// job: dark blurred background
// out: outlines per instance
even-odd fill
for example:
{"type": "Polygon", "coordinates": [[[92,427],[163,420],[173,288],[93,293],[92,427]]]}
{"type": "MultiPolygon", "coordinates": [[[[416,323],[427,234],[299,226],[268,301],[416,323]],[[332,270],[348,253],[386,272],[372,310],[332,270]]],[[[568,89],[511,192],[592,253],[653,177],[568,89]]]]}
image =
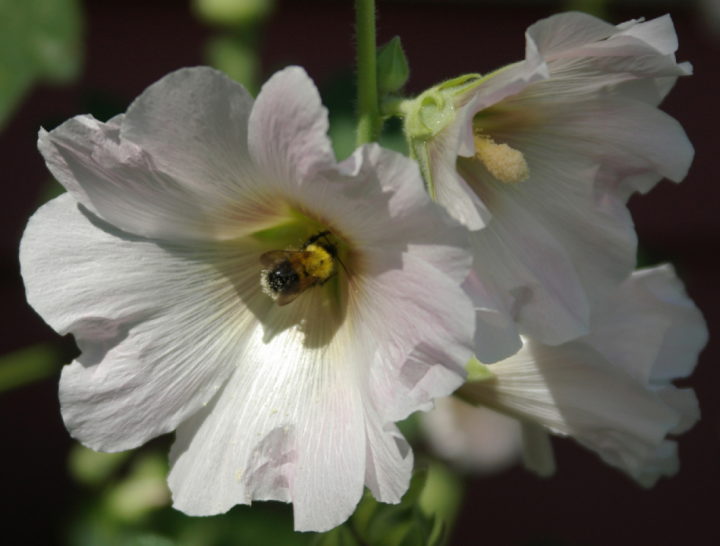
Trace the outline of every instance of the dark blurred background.
{"type": "MultiPolygon", "coordinates": [[[[678,186],[664,180],[647,196],[633,197],[630,204],[647,264],[669,259],[675,263],[690,295],[704,314],[712,335],[693,377],[686,383],[696,388],[704,418],[680,440],[681,470],[675,478],[662,480],[652,491],[643,490],[570,440],[554,440],[559,472],[550,480],[540,480],[519,467],[491,478],[470,480],[451,545],[487,544],[501,546],[720,545],[720,343],[715,333],[720,331],[720,181],[713,162],[720,161],[720,34],[711,23],[712,1],[705,4],[685,2],[613,2],[604,4],[606,18],[613,24],[642,16],[652,18],[671,11],[679,37],[678,60],[693,62],[695,76],[681,80],[661,108],[682,122],[697,152],[688,178],[678,186]]],[[[74,115],[90,112],[102,120],[122,111],[144,88],[176,68],[206,63],[218,46],[219,27],[199,20],[188,2],[177,0],[87,0],[81,4],[84,12],[84,65],[72,83],[63,86],[35,84],[8,118],[0,135],[0,287],[3,309],[0,319],[0,356],[45,342],[62,358],[71,358],[75,346],[70,339],[62,340],[26,305],[17,257],[19,240],[28,218],[53,189],[35,142],[39,126],[49,129],[74,115]]],[[[0,541],[4,544],[66,544],[69,521],[86,493],[68,473],[68,454],[73,443],[61,421],[57,396],[58,366],[45,379],[0,393],[0,541]]],[[[469,72],[486,72],[524,57],[524,30],[532,23],[569,5],[561,2],[377,1],[379,45],[400,34],[412,70],[408,90],[415,94],[441,80],[469,72]]],[[[329,107],[352,109],[353,1],[278,0],[261,33],[251,29],[249,43],[259,46],[259,63],[253,65],[258,83],[288,64],[302,65],[317,83],[329,107]]]]}

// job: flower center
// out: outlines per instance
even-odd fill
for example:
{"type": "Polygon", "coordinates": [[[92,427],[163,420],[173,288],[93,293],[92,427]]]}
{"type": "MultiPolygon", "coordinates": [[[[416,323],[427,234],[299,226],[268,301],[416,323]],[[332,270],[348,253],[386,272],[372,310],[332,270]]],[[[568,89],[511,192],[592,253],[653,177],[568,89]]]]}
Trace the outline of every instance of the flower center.
{"type": "Polygon", "coordinates": [[[498,180],[505,183],[516,184],[525,180],[529,177],[530,172],[526,160],[521,152],[512,148],[506,144],[498,144],[491,138],[476,132],[474,136],[476,158],[483,163],[492,176],[498,180]]]}

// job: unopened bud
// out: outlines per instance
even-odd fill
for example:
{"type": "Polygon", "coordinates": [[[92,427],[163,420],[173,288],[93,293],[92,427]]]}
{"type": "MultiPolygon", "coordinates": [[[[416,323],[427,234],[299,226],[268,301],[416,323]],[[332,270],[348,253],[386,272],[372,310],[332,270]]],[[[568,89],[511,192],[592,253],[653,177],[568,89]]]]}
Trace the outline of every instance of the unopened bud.
{"type": "Polygon", "coordinates": [[[407,61],[401,45],[400,39],[397,35],[389,42],[381,47],[377,53],[377,80],[378,92],[381,97],[390,93],[394,93],[398,91],[404,86],[408,79],[409,75],[409,70],[407,61]]]}

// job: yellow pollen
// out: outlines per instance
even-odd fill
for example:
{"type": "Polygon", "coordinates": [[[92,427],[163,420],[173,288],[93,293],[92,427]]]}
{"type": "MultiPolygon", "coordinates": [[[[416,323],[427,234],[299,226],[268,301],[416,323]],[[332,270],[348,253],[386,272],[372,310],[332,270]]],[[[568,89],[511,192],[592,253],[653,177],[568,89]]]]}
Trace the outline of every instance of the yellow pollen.
{"type": "Polygon", "coordinates": [[[496,144],[493,139],[476,134],[474,136],[476,156],[485,166],[493,177],[502,182],[516,184],[525,180],[529,177],[530,172],[526,160],[521,152],[512,148],[506,144],[496,144]]]}

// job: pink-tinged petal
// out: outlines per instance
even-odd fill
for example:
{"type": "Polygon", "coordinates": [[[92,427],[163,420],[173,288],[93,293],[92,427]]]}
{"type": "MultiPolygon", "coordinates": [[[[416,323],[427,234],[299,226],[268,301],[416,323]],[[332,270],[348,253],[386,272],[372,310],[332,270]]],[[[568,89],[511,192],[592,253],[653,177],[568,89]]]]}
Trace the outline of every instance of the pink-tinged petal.
{"type": "MultiPolygon", "coordinates": [[[[495,182],[482,164],[475,162],[458,165],[462,170],[467,165],[477,184],[472,185],[494,214],[507,215],[496,219],[498,223],[506,224],[518,232],[516,237],[523,239],[525,233],[532,233],[529,237],[537,237],[526,224],[525,217],[534,219],[566,254],[566,267],[573,270],[579,284],[572,289],[582,292],[591,303],[601,300],[629,275],[634,268],[637,241],[629,213],[620,200],[597,182],[602,176],[601,170],[589,160],[573,154],[561,145],[562,138],[548,132],[542,144],[529,133],[519,132],[511,136],[499,133],[512,146],[522,151],[530,169],[530,178],[516,186],[495,182]],[[501,212],[494,212],[495,202],[512,204],[501,212]]],[[[537,268],[553,267],[550,263],[538,262],[537,268]]],[[[482,263],[482,255],[478,255],[478,261],[482,263]]]]}
{"type": "Polygon", "coordinates": [[[610,361],[646,384],[662,384],[691,374],[697,362],[698,355],[707,342],[708,336],[707,328],[700,312],[686,295],[682,284],[676,277],[671,265],[637,271],[605,301],[594,309],[591,321],[591,335],[584,340],[597,349],[610,361]]]}
{"type": "Polygon", "coordinates": [[[159,244],[121,232],[81,208],[68,193],[43,206],[30,220],[21,244],[21,265],[29,303],[60,334],[73,333],[83,354],[63,371],[59,390],[64,421],[74,437],[96,450],[115,451],[133,448],[160,434],[169,432],[213,397],[239,361],[255,317],[238,302],[235,285],[225,273],[231,270],[241,275],[251,269],[257,279],[256,254],[249,257],[239,249],[219,246],[205,249],[159,244]]]}
{"type": "Polygon", "coordinates": [[[453,123],[461,123],[466,125],[461,133],[463,140],[459,149],[459,156],[468,157],[474,155],[474,145],[472,137],[472,128],[468,126],[475,114],[500,102],[507,98],[518,94],[533,84],[547,80],[550,76],[548,67],[533,41],[528,39],[526,45],[526,60],[506,67],[494,73],[472,90],[473,98],[464,108],[463,115],[459,115],[453,123]]]}
{"type": "Polygon", "coordinates": [[[550,347],[528,340],[522,350],[514,357],[490,366],[497,379],[490,381],[465,384],[461,390],[468,390],[473,400],[522,419],[538,422],[558,434],[569,435],[599,454],[606,461],[633,475],[642,468],[646,460],[663,440],[668,431],[675,427],[679,420],[677,413],[666,406],[658,396],[628,374],[608,364],[598,352],[583,343],[571,342],[558,347],[550,347]]]}
{"type": "MultiPolygon", "coordinates": [[[[433,180],[438,180],[438,184],[433,186],[438,203],[443,204],[451,216],[471,230],[478,230],[484,228],[490,220],[491,216],[487,208],[457,172],[455,162],[458,155],[459,136],[457,132],[464,124],[454,122],[427,144],[433,180]]],[[[466,109],[467,114],[471,111],[466,109]]]]}
{"type": "MultiPolygon", "coordinates": [[[[322,292],[306,293],[307,299],[297,308],[287,307],[277,312],[274,320],[277,333],[269,342],[255,344],[252,351],[245,354],[240,365],[216,400],[179,428],[170,456],[172,465],[169,480],[175,507],[190,515],[209,515],[225,512],[236,504],[248,504],[254,500],[279,500],[294,503],[295,530],[325,531],[341,523],[350,516],[362,494],[365,473],[366,443],[363,403],[353,351],[357,348],[342,330],[328,346],[317,346],[317,339],[308,339],[304,332],[290,327],[323,297],[322,292]]],[[[308,336],[323,335],[316,325],[309,327],[308,336]]]]}
{"type": "Polygon", "coordinates": [[[548,132],[566,140],[566,150],[595,159],[610,166],[622,180],[624,174],[635,176],[647,172],[655,172],[675,182],[681,181],[687,174],[694,155],[694,150],[680,124],[668,115],[645,103],[627,99],[609,98],[588,103],[553,108],[549,113],[552,120],[545,128],[548,132]]]}
{"type": "Polygon", "coordinates": [[[671,324],[665,333],[662,346],[658,351],[658,355],[650,375],[651,383],[661,383],[689,376],[694,369],[699,355],[707,344],[709,337],[707,325],[700,311],[686,293],[682,282],[678,279],[672,266],[668,264],[661,266],[638,271],[627,281],[628,285],[643,284],[659,302],[671,319],[671,324]]]}
{"type": "Polygon", "coordinates": [[[345,183],[344,197],[349,200],[362,199],[368,206],[361,208],[356,206],[330,207],[338,209],[337,218],[333,217],[331,222],[339,228],[340,233],[352,234],[352,243],[359,252],[372,256],[374,251],[412,254],[448,276],[459,285],[466,279],[472,259],[468,251],[468,231],[450,217],[445,210],[430,199],[422,184],[417,162],[373,144],[359,148],[350,159],[351,163],[342,163],[340,167],[354,166],[357,179],[353,184],[345,183]]]}
{"type": "Polygon", "coordinates": [[[237,199],[237,187],[255,182],[256,176],[251,166],[249,157],[247,127],[254,100],[243,87],[220,72],[208,67],[195,67],[173,72],[145,90],[129,107],[121,127],[120,138],[133,143],[139,147],[150,157],[154,168],[194,191],[203,192],[209,187],[229,199],[237,199]]]}
{"type": "Polygon", "coordinates": [[[494,219],[486,229],[472,233],[473,253],[475,257],[474,268],[480,280],[490,286],[498,286],[515,299],[510,312],[516,322],[533,337],[549,344],[559,344],[587,333],[589,317],[589,304],[571,257],[547,228],[533,217],[532,211],[513,195],[519,190],[513,187],[506,190],[490,176],[482,166],[471,160],[458,160],[460,172],[487,205],[494,219]]]}
{"type": "Polygon", "coordinates": [[[169,240],[227,239],[246,234],[250,225],[257,229],[258,224],[276,222],[279,214],[267,190],[257,190],[258,178],[248,156],[245,129],[253,100],[242,87],[217,71],[207,68],[178,70],[149,87],[131,106],[125,116],[117,116],[105,124],[89,116],[77,116],[48,133],[41,129],[38,145],[52,173],[66,187],[76,200],[105,220],[125,231],[139,235],[169,240]]]}
{"type": "Polygon", "coordinates": [[[462,470],[480,474],[492,474],[502,471],[519,461],[522,450],[520,423],[516,420],[486,408],[473,406],[453,397],[436,399],[434,410],[421,415],[421,422],[423,430],[432,450],[441,457],[452,462],[462,470]]]}
{"type": "Polygon", "coordinates": [[[635,24],[617,33],[617,36],[632,36],[646,43],[663,55],[672,55],[677,51],[679,44],[672,20],[669,14],[648,21],[635,24]]]}
{"type": "Polygon", "coordinates": [[[393,256],[375,252],[369,265],[374,274],[363,280],[356,290],[350,289],[350,307],[353,313],[349,318],[356,337],[364,346],[374,348],[366,356],[369,373],[369,394],[384,421],[399,421],[418,409],[430,409],[432,398],[447,395],[461,385],[465,376],[465,365],[473,356],[472,337],[475,325],[472,305],[462,289],[448,280],[443,274],[409,253],[402,257],[402,270],[393,266],[393,256]],[[405,362],[401,368],[390,364],[398,361],[405,362]],[[373,268],[386,271],[378,274],[373,268]],[[391,330],[382,325],[394,325],[391,330]]]}
{"type": "MultiPolygon", "coordinates": [[[[547,28],[557,24],[557,36],[544,35],[554,43],[550,46],[540,46],[540,51],[549,65],[553,78],[564,67],[580,71],[597,78],[602,72],[608,78],[607,85],[612,84],[612,80],[624,73],[626,78],[630,76],[646,78],[687,75],[686,67],[676,64],[674,53],[677,48],[677,38],[669,16],[662,17],[649,22],[629,22],[615,28],[588,15],[576,13],[556,15],[533,26],[547,28]],[[602,38],[603,34],[612,28],[612,35],[602,38]],[[571,60],[569,65],[561,60],[571,60]],[[598,58],[600,62],[595,62],[591,58],[598,58]]],[[[531,31],[532,37],[537,34],[531,31]]]]}
{"type": "Polygon", "coordinates": [[[570,12],[552,16],[537,22],[528,28],[526,35],[535,42],[541,55],[547,59],[565,51],[581,47],[585,44],[605,40],[617,32],[616,27],[587,14],[576,12],[570,12]]]}
{"type": "Polygon", "coordinates": [[[322,106],[318,91],[304,70],[299,67],[289,67],[275,74],[264,84],[258,97],[249,120],[249,145],[252,158],[262,172],[265,179],[276,179],[278,184],[294,187],[310,178],[317,172],[335,166],[335,157],[327,131],[329,126],[327,110],[322,106]]]}
{"type": "Polygon", "coordinates": [[[372,493],[374,498],[382,502],[394,504],[399,503],[409,486],[413,468],[414,457],[410,446],[395,425],[391,423],[384,424],[377,416],[370,412],[366,405],[366,423],[367,431],[365,483],[372,493]]]}

